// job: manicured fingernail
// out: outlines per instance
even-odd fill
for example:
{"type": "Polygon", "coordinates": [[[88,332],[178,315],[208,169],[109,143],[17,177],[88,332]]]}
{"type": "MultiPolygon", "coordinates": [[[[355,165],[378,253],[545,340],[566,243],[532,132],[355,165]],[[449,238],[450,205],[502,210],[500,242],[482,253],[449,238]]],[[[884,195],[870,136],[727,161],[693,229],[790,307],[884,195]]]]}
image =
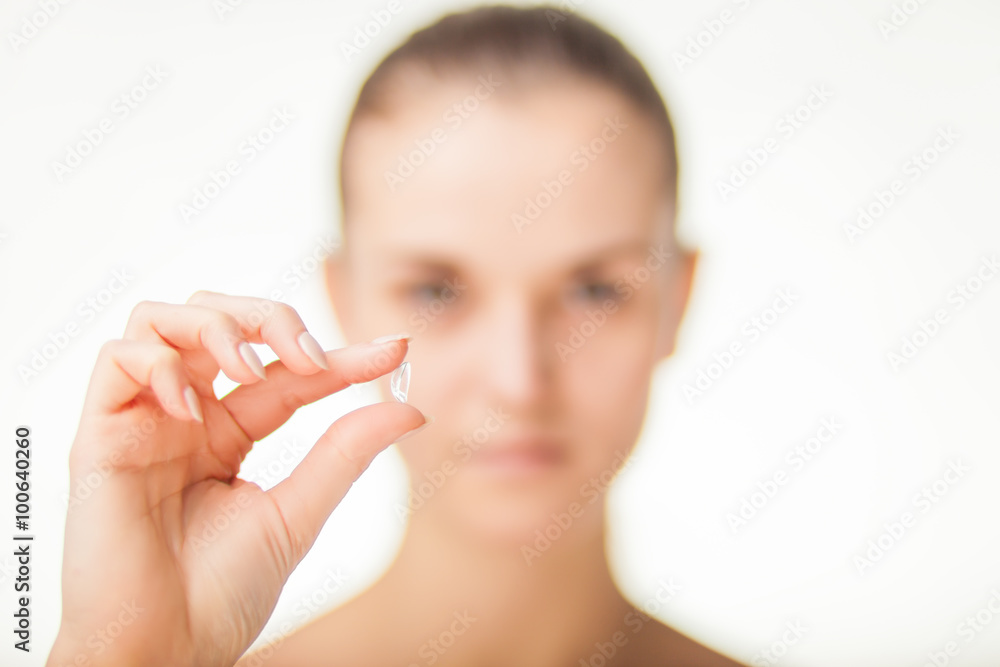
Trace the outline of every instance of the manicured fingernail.
{"type": "Polygon", "coordinates": [[[183,392],[184,398],[190,413],[198,422],[204,422],[203,416],[199,401],[196,392],[192,387],[188,386],[183,392]]]}
{"type": "Polygon", "coordinates": [[[370,344],[378,345],[396,341],[405,340],[408,342],[412,340],[412,335],[406,332],[402,333],[380,337],[372,340],[370,344]]]}
{"type": "Polygon", "coordinates": [[[398,402],[405,403],[407,400],[411,371],[409,362],[404,361],[393,373],[390,379],[390,390],[393,396],[398,402]]]}
{"type": "Polygon", "coordinates": [[[244,341],[238,347],[240,355],[253,373],[263,380],[267,380],[265,370],[261,361],[255,352],[251,347],[249,343],[244,341]]]}
{"type": "Polygon", "coordinates": [[[434,417],[425,415],[425,423],[418,427],[401,435],[396,441],[397,442],[416,434],[424,429],[429,425],[435,421],[434,417]]]}
{"type": "Polygon", "coordinates": [[[324,370],[329,370],[329,366],[322,348],[313,336],[307,331],[303,331],[297,338],[298,344],[305,354],[318,366],[324,370]]]}

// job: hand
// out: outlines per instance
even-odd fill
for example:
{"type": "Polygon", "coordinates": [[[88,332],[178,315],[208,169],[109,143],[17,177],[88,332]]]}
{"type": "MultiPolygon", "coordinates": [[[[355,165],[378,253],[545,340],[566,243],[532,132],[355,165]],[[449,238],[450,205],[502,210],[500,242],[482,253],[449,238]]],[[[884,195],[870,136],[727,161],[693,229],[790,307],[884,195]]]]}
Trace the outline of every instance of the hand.
{"type": "Polygon", "coordinates": [[[366,382],[397,368],[407,352],[407,341],[357,345],[324,353],[310,336],[298,314],[285,303],[199,291],[184,305],[142,302],[132,312],[123,339],[106,342],[98,355],[69,459],[71,489],[91,489],[85,497],[71,497],[65,533],[62,623],[47,665],[233,665],[263,628],[290,573],[311,547],[330,513],[379,451],[427,421],[416,408],[402,403],[380,403],[355,410],[334,422],[289,477],[267,492],[235,476],[251,446],[287,421],[297,408],[359,382],[366,382]],[[214,396],[213,381],[220,370],[241,385],[220,400],[214,396]],[[268,344],[280,358],[265,369],[247,342],[268,344]]]}

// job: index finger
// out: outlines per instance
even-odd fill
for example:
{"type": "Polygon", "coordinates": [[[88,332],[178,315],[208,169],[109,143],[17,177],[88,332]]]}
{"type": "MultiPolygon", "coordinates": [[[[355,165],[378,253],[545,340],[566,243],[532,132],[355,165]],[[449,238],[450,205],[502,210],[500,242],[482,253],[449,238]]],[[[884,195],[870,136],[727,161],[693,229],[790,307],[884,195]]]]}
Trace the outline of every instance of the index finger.
{"type": "Polygon", "coordinates": [[[374,341],[325,352],[329,370],[305,376],[294,373],[279,360],[267,366],[268,381],[237,387],[220,401],[251,441],[257,441],[267,436],[287,421],[298,408],[358,383],[367,382],[388,373],[400,365],[408,349],[409,335],[385,337],[374,341]]]}

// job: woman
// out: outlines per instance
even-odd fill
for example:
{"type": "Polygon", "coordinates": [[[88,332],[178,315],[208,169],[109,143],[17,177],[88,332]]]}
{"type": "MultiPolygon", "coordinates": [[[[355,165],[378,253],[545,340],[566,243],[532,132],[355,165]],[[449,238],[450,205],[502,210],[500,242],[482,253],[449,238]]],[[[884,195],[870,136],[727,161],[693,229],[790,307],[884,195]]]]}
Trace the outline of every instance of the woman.
{"type": "Polygon", "coordinates": [[[326,268],[332,302],[350,347],[323,352],[290,307],[253,298],[198,292],[184,305],[144,303],[136,307],[122,340],[108,342],[99,355],[71,456],[71,479],[102,465],[114,470],[88,500],[71,509],[67,522],[63,620],[49,665],[71,664],[82,654],[93,664],[232,665],[262,629],[286,580],[350,485],[382,448],[397,440],[412,477],[407,533],[397,559],[374,586],[341,607],[239,663],[243,665],[721,665],[737,664],[641,613],[616,590],[605,554],[605,491],[639,436],[655,364],[670,354],[688,296],[695,260],[674,239],[677,168],[672,127],[663,101],[640,64],[612,37],[587,21],[556,9],[491,7],[453,15],[418,33],[383,61],[363,87],[346,132],[341,159],[344,244],[326,268]],[[286,421],[296,408],[354,383],[372,380],[399,366],[405,355],[415,372],[407,403],[380,403],[352,412],[333,424],[289,478],[266,493],[236,476],[251,445],[286,421]],[[131,604],[128,628],[98,652],[86,639],[122,613],[131,604]],[[219,369],[243,385],[220,400],[211,391],[219,369]],[[269,344],[280,358],[264,370],[247,342],[269,344]],[[157,425],[140,439],[122,437],[150,419],[157,425]]]}

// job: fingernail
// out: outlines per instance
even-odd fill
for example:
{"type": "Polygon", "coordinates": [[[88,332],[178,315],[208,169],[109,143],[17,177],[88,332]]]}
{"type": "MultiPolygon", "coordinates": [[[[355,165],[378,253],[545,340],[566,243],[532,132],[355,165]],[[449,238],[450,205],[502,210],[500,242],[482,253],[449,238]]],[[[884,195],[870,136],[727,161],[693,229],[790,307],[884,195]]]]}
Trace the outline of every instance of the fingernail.
{"type": "Polygon", "coordinates": [[[318,366],[324,370],[329,370],[329,366],[322,348],[313,336],[308,331],[304,331],[297,337],[297,342],[304,353],[318,366]]]}
{"type": "Polygon", "coordinates": [[[405,433],[398,438],[395,442],[399,443],[398,442],[415,434],[421,431],[436,420],[431,416],[425,415],[425,423],[414,429],[405,433]]]}
{"type": "Polygon", "coordinates": [[[412,335],[406,332],[402,333],[380,337],[372,340],[370,344],[378,345],[396,341],[405,340],[408,342],[412,340],[412,335]]]}
{"type": "Polygon", "coordinates": [[[188,386],[183,392],[184,398],[190,413],[198,422],[204,422],[203,416],[197,395],[195,391],[192,387],[188,386]]]}
{"type": "Polygon", "coordinates": [[[409,383],[411,374],[409,362],[404,361],[400,366],[395,369],[390,379],[390,390],[393,396],[398,402],[403,403],[407,401],[409,383]]]}
{"type": "Polygon", "coordinates": [[[261,361],[248,342],[244,341],[238,347],[240,355],[252,372],[262,380],[266,380],[266,375],[265,370],[261,361]]]}

